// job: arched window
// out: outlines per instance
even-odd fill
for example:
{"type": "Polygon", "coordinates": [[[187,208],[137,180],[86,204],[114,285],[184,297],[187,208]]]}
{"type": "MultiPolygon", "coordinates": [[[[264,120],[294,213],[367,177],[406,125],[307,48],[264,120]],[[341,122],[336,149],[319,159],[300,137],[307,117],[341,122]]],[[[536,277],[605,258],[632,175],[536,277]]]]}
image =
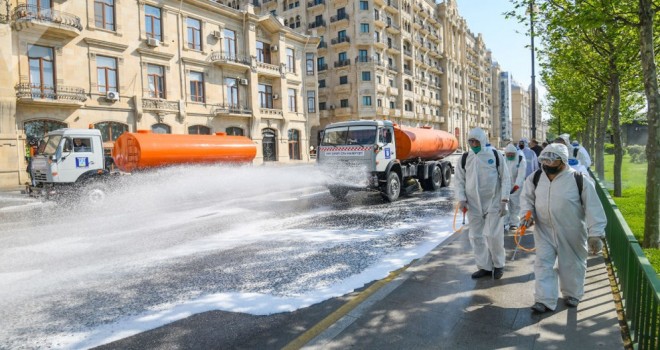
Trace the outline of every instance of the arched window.
{"type": "Polygon", "coordinates": [[[169,134],[171,133],[171,129],[170,126],[167,125],[162,123],[160,123],[152,125],[151,129],[153,133],[160,134],[169,134]]]}
{"type": "Polygon", "coordinates": [[[406,100],[404,104],[404,110],[407,111],[413,111],[413,105],[412,101],[408,100],[406,100]]]}
{"type": "Polygon", "coordinates": [[[226,130],[227,135],[242,136],[244,136],[244,131],[242,128],[238,127],[227,127],[226,130]]]}
{"type": "Polygon", "coordinates": [[[194,125],[189,127],[188,128],[188,134],[211,135],[211,131],[208,127],[201,125],[194,125]]]}
{"type": "Polygon", "coordinates": [[[40,139],[48,132],[67,127],[67,124],[58,121],[52,120],[32,120],[24,123],[24,130],[28,140],[33,139],[40,139]]]}
{"type": "Polygon", "coordinates": [[[277,161],[276,131],[272,129],[262,129],[262,146],[263,158],[264,162],[269,161],[277,161]]]}
{"type": "Polygon", "coordinates": [[[123,133],[128,131],[128,125],[122,123],[116,122],[102,122],[94,124],[95,128],[100,130],[101,132],[103,142],[114,142],[123,133]]]}
{"type": "Polygon", "coordinates": [[[288,129],[288,142],[289,158],[293,160],[301,160],[300,147],[300,131],[295,129],[288,129]]]}

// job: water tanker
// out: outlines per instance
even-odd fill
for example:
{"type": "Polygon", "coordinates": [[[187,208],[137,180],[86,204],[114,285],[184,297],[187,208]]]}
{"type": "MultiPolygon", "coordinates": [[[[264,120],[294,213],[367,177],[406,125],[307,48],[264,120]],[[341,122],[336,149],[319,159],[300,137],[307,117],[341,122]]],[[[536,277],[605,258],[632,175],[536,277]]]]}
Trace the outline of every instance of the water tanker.
{"type": "Polygon", "coordinates": [[[115,165],[122,171],[129,172],[139,169],[182,164],[217,163],[251,163],[257,154],[256,145],[249,138],[242,136],[229,136],[224,133],[217,133],[213,135],[194,135],[156,134],[146,130],[140,130],[136,133],[124,133],[116,141],[112,151],[112,155],[115,165]]]}
{"type": "Polygon", "coordinates": [[[450,184],[453,169],[451,163],[443,159],[458,148],[458,140],[450,133],[425,127],[421,128],[401,127],[389,121],[375,120],[360,120],[334,123],[325,127],[317,156],[317,161],[327,174],[329,179],[327,186],[333,196],[341,200],[351,190],[371,190],[380,192],[385,199],[392,201],[397,200],[401,193],[409,193],[419,188],[429,191],[433,191],[450,184]]]}

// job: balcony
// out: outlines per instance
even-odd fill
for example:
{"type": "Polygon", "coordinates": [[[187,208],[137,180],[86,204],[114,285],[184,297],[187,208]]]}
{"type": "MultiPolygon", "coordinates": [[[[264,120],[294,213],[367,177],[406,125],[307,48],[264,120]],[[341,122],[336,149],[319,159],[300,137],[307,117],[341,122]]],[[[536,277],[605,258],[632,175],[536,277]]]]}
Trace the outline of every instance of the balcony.
{"type": "Polygon", "coordinates": [[[326,64],[319,64],[318,66],[318,70],[319,72],[326,71],[328,67],[328,65],[326,64]]]}
{"type": "Polygon", "coordinates": [[[374,37],[374,38],[373,44],[376,48],[383,49],[387,48],[387,42],[382,38],[378,38],[374,37]]]}
{"type": "Polygon", "coordinates": [[[213,114],[216,116],[229,116],[248,117],[248,118],[252,116],[252,109],[247,106],[243,105],[233,104],[218,104],[213,106],[213,114]]]}
{"type": "Polygon", "coordinates": [[[334,62],[334,67],[337,68],[346,66],[350,66],[351,62],[349,59],[345,59],[343,60],[339,60],[334,62]]]}
{"type": "Polygon", "coordinates": [[[278,2],[274,0],[262,0],[262,4],[268,8],[273,7],[277,7],[277,4],[278,2]]]}
{"type": "Polygon", "coordinates": [[[389,112],[390,117],[400,117],[401,115],[401,110],[397,109],[390,109],[389,112]]]}
{"type": "Polygon", "coordinates": [[[273,77],[280,77],[282,73],[280,66],[268,63],[261,62],[257,61],[256,63],[257,73],[263,75],[265,75],[273,77]]]}
{"type": "Polygon", "coordinates": [[[359,56],[354,59],[354,60],[356,64],[363,64],[372,63],[374,62],[373,58],[369,57],[361,56],[359,56]]]}
{"type": "Polygon", "coordinates": [[[388,43],[387,50],[392,53],[399,53],[400,51],[400,47],[396,45],[388,43]]]}
{"type": "Polygon", "coordinates": [[[72,38],[80,35],[83,29],[80,18],[71,14],[50,9],[40,8],[34,5],[20,4],[15,9],[12,15],[13,28],[18,31],[24,30],[27,31],[32,31],[36,34],[42,35],[47,33],[59,38],[72,38]]]}
{"type": "Polygon", "coordinates": [[[331,39],[331,45],[343,46],[347,46],[350,45],[350,37],[346,36],[342,37],[336,38],[331,39]]]}
{"type": "Polygon", "coordinates": [[[319,42],[319,43],[317,47],[318,50],[322,50],[327,49],[328,46],[326,41],[323,41],[319,42]]]}
{"type": "Polygon", "coordinates": [[[85,90],[81,88],[58,85],[54,87],[46,85],[36,85],[28,83],[18,83],[15,88],[18,103],[25,104],[53,105],[62,106],[79,107],[83,106],[87,98],[85,90]]]}
{"type": "Polygon", "coordinates": [[[376,84],[376,91],[380,93],[387,93],[387,86],[383,84],[376,84]]]}
{"type": "Polygon", "coordinates": [[[312,22],[308,24],[308,29],[312,29],[321,27],[325,27],[326,25],[326,21],[324,20],[319,20],[312,22]]]}
{"type": "Polygon", "coordinates": [[[374,4],[377,5],[381,6],[385,6],[386,3],[385,0],[374,0],[374,4]]]}
{"type": "Polygon", "coordinates": [[[390,34],[400,34],[401,32],[400,27],[396,24],[392,23],[388,23],[386,29],[390,34]]]}
{"type": "Polygon", "coordinates": [[[405,55],[412,57],[412,51],[409,49],[404,48],[403,51],[405,55]]]}
{"type": "Polygon", "coordinates": [[[352,114],[352,110],[350,106],[346,106],[348,107],[340,107],[335,109],[334,111],[334,115],[337,117],[351,116],[352,114]]]}
{"type": "Polygon", "coordinates": [[[412,119],[414,119],[415,115],[416,114],[412,111],[404,111],[403,114],[403,118],[412,119]]]}
{"type": "Polygon", "coordinates": [[[398,96],[399,92],[398,88],[389,86],[387,89],[388,94],[398,96]]]}
{"type": "Polygon", "coordinates": [[[399,12],[399,7],[397,2],[395,1],[388,0],[386,4],[387,5],[385,9],[386,9],[386,11],[396,14],[399,12]]]}
{"type": "Polygon", "coordinates": [[[251,64],[251,58],[246,57],[242,57],[235,55],[227,55],[220,52],[213,52],[210,57],[211,62],[220,66],[226,66],[246,68],[247,69],[251,64]]]}
{"type": "Polygon", "coordinates": [[[313,0],[315,1],[311,1],[307,2],[307,9],[310,10],[318,10],[323,11],[325,8],[325,0],[313,0]]]}
{"type": "Polygon", "coordinates": [[[376,13],[374,17],[374,25],[378,28],[382,29],[386,27],[387,25],[385,16],[382,15],[378,13],[376,13]]]}
{"type": "Polygon", "coordinates": [[[339,14],[341,15],[337,15],[331,16],[330,21],[331,24],[342,22],[342,21],[346,23],[347,24],[349,19],[349,15],[347,14],[339,14]]]}
{"type": "Polygon", "coordinates": [[[405,68],[404,66],[404,74],[411,75],[412,75],[412,70],[409,68],[405,68]]]}
{"type": "Polygon", "coordinates": [[[385,107],[378,107],[377,106],[376,111],[377,116],[389,116],[390,110],[389,108],[385,107]]]}
{"type": "Polygon", "coordinates": [[[395,72],[399,72],[398,68],[394,65],[388,64],[387,67],[388,70],[391,70],[395,72]]]}
{"type": "Polygon", "coordinates": [[[337,94],[348,94],[351,92],[352,88],[350,83],[346,83],[348,84],[344,84],[336,85],[334,88],[334,92],[337,94]]]}

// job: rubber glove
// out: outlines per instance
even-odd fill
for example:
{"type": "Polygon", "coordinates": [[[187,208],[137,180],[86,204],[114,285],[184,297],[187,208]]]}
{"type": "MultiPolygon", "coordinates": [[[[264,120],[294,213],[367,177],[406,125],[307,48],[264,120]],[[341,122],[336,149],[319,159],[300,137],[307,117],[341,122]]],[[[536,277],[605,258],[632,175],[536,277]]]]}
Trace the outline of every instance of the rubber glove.
{"type": "Polygon", "coordinates": [[[524,226],[528,228],[534,225],[534,221],[533,217],[530,216],[529,220],[528,218],[527,220],[524,216],[520,218],[519,227],[520,227],[524,226]]]}
{"type": "Polygon", "coordinates": [[[467,211],[468,207],[467,206],[467,201],[459,201],[458,204],[458,209],[463,212],[467,211]]]}
{"type": "Polygon", "coordinates": [[[510,192],[510,194],[512,194],[516,192],[520,187],[518,185],[514,185],[514,186],[510,192]]]}
{"type": "Polygon", "coordinates": [[[588,240],[589,252],[594,255],[600,254],[602,251],[603,245],[602,238],[599,236],[592,236],[587,238],[589,239],[588,240]]]}
{"type": "Polygon", "coordinates": [[[502,201],[500,203],[500,208],[499,213],[500,217],[506,216],[508,212],[508,208],[507,204],[509,203],[502,201]]]}

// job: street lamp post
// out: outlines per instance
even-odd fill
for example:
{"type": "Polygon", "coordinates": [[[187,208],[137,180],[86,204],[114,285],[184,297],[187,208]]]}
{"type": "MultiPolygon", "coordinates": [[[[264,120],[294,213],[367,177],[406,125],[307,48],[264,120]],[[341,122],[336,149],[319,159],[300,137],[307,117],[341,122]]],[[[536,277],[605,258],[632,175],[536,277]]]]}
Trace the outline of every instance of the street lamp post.
{"type": "Polygon", "coordinates": [[[530,18],[531,49],[531,106],[531,124],[532,138],[536,138],[536,98],[535,75],[535,57],[534,34],[534,15],[535,11],[534,4],[534,0],[530,0],[530,6],[529,10],[530,18]]]}

